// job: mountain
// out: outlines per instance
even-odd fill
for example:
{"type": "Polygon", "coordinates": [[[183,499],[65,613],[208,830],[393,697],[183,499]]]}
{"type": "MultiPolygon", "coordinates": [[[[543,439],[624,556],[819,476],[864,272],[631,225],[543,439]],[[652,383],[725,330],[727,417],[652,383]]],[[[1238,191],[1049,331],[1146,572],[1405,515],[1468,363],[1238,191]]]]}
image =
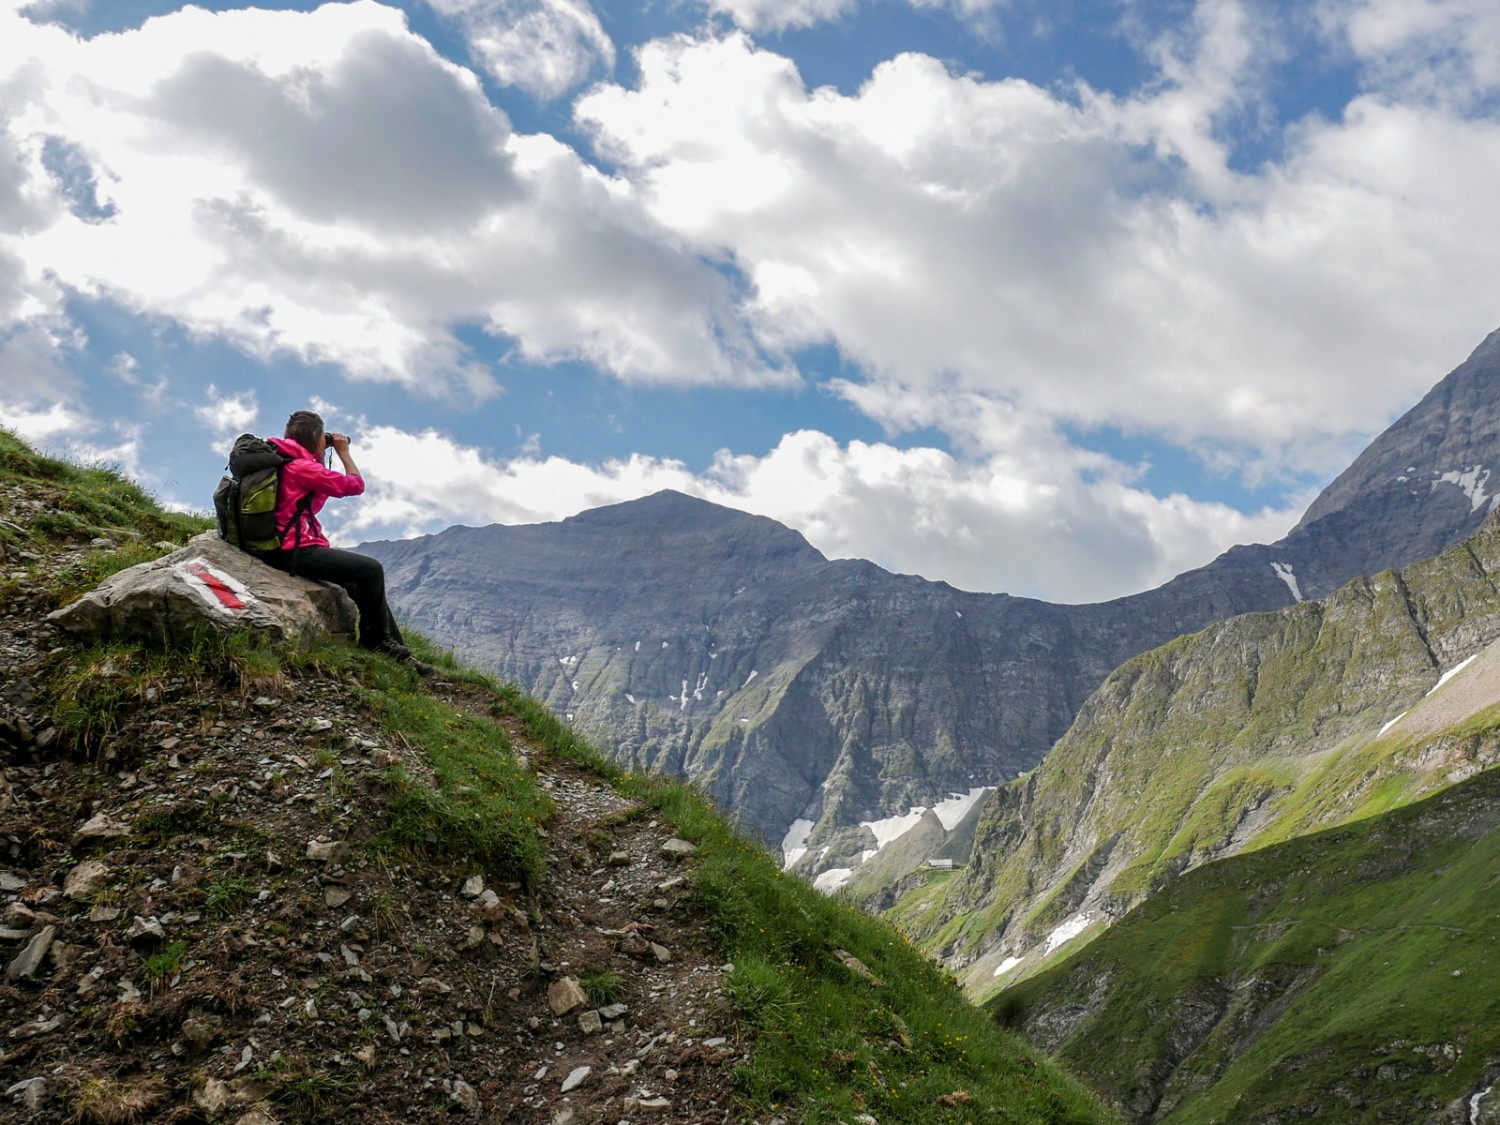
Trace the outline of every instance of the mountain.
{"type": "Polygon", "coordinates": [[[325,639],[309,649],[269,647],[242,630],[189,644],[122,640],[86,646],[54,631],[47,614],[125,567],[153,560],[208,526],[205,519],[167,512],[116,472],[43,458],[0,428],[0,1027],[0,1121],[44,1125],[156,1122],[351,1122],[374,1125],[435,1121],[737,1123],[852,1121],[875,1114],[883,1125],[954,1125],[973,1120],[1082,1125],[1113,1120],[1079,1085],[964,1000],[949,976],[878,922],[790,878],[683,784],[623,776],[540,705],[408,639],[441,669],[428,679],[388,658],[325,639]]]}
{"type": "MultiPolygon", "coordinates": [[[[1240,546],[1152,591],[1093,605],[1057,605],[1000,594],[973,594],[851,560],[827,560],[796,533],[773,522],[670,492],[597,510],[549,525],[449,529],[438,535],[361,547],[387,563],[392,599],[405,619],[530,692],[630,767],[690,776],[764,839],[784,842],[800,871],[832,889],[854,878],[902,829],[930,812],[945,822],[933,845],[942,847],[985,790],[1035,766],[1068,728],[1086,698],[1122,661],[1230,616],[1285,607],[1333,591],[1351,578],[1422,559],[1471,533],[1491,508],[1489,466],[1500,462],[1500,335],[1495,333],[1338,478],[1286,538],[1273,545],[1240,546]]],[[[886,876],[922,860],[912,852],[886,876]]]]}
{"type": "Polygon", "coordinates": [[[1084,705],[1071,729],[1033,773],[1000,789],[976,825],[973,859],[966,869],[905,898],[891,918],[963,971],[970,990],[981,994],[1060,959],[1080,938],[1098,932],[1192,867],[1375,814],[1434,792],[1500,761],[1500,603],[1500,516],[1434,560],[1356,580],[1321,601],[1230,619],[1133,659],[1114,672],[1084,705]]]}
{"type": "MultiPolygon", "coordinates": [[[[1491,1124],[1500,1118],[1492,1086],[1500,1056],[1500,950],[1497,946],[1493,884],[1500,859],[1500,770],[1490,770],[1417,803],[1343,827],[1209,864],[1171,884],[1070,960],[1007,991],[988,1005],[1004,1023],[1017,1028],[1089,1083],[1128,1121],[1232,1125],[1290,1121],[1491,1124]]],[[[1480,735],[1492,745],[1499,736],[1492,716],[1480,735]]]]}

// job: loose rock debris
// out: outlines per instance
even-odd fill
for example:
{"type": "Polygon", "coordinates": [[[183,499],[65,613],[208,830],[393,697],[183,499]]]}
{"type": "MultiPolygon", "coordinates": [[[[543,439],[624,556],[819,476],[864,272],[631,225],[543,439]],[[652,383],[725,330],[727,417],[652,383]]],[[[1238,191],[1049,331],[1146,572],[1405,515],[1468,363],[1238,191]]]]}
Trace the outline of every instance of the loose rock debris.
{"type": "MultiPolygon", "coordinates": [[[[734,1098],[731,1073],[750,1051],[722,991],[727,967],[714,956],[691,900],[692,846],[588,773],[529,744],[512,724],[511,743],[554,800],[545,883],[533,898],[450,863],[396,858],[375,848],[393,765],[424,783],[433,775],[418,749],[386,736],[344,682],[288,674],[248,695],[206,676],[178,676],[133,700],[92,759],[65,751],[46,684],[79,655],[44,624],[43,576],[117,544],[64,545],[32,540],[0,561],[0,988],[0,1121],[222,1121],[250,1125],[345,1118],[373,1124],[461,1119],[512,1123],[756,1121],[734,1098]],[[590,1001],[583,982],[604,973],[616,979],[608,1003],[590,1001]]],[[[0,485],[0,507],[21,530],[46,506],[45,494],[0,485]]],[[[491,701],[472,686],[435,680],[426,691],[483,715],[491,701]]]]}

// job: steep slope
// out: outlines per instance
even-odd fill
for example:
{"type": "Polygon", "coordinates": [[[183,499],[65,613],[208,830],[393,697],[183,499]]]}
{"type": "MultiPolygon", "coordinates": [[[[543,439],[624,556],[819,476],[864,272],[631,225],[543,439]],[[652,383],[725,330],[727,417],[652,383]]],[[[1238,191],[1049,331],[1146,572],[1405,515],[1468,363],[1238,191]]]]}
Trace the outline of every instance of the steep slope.
{"type": "Polygon", "coordinates": [[[641,1120],[676,1123],[850,1120],[869,1109],[883,1122],[953,1125],[980,1117],[1048,1125],[1085,1125],[1109,1118],[1083,1090],[965,1002],[952,981],[884,926],[791,880],[684,785],[622,776],[538,704],[418,645],[443,670],[426,681],[386,658],[329,643],[303,653],[259,648],[239,635],[188,650],[119,643],[83,648],[47,627],[46,612],[123,566],[159,555],[203,522],[165,513],[118,475],[41,458],[0,429],[0,966],[0,1120],[42,1125],[144,1121],[327,1122],[505,1121],[525,1125],[641,1120]]]}
{"type": "Polygon", "coordinates": [[[925,894],[895,912],[897,920],[964,968],[968,985],[981,993],[1037,969],[1081,935],[1098,930],[1187,870],[1214,859],[1382,811],[1443,787],[1497,761],[1500,747],[1468,726],[1473,715],[1500,701],[1500,681],[1492,674],[1500,653],[1487,650],[1500,635],[1500,517],[1435,560],[1355,581],[1322,601],[1225,621],[1132,660],[1112,674],[1081,710],[1075,725],[1034,773],[1001,789],[984,810],[970,867],[944,885],[938,906],[925,894]]]}
{"type": "MultiPolygon", "coordinates": [[[[1196,1125],[1304,1120],[1348,1122],[1422,1121],[1434,1125],[1492,1125],[1500,1116],[1491,1087],[1500,1068],[1500,929],[1493,888],[1500,861],[1500,771],[1490,770],[1423,801],[1349,826],[1203,866],[1154,896],[1069,961],[1000,995],[990,1008],[1091,1081],[1129,1121],[1196,1125]]],[[[1494,710],[1469,733],[1493,744],[1500,717],[1494,710]]]]}

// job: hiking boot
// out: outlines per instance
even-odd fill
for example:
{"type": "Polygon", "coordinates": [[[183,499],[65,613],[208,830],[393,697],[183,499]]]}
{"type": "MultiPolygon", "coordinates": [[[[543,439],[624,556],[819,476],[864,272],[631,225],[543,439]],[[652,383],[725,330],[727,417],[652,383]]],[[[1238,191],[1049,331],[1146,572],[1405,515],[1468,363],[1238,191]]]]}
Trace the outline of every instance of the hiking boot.
{"type": "Polygon", "coordinates": [[[375,650],[391,657],[401,663],[408,665],[421,676],[425,678],[431,677],[437,673],[437,668],[431,664],[418,660],[407,646],[395,641],[387,640],[375,650]]]}

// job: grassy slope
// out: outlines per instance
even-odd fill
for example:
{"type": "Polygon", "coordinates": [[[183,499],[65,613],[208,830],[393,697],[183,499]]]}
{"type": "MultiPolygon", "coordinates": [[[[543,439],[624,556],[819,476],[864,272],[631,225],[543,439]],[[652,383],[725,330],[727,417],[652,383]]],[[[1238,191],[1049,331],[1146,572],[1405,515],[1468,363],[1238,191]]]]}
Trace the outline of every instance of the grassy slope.
{"type": "MultiPolygon", "coordinates": [[[[860,1112],[874,1113],[881,1122],[966,1122],[975,1119],[1016,1122],[1104,1122],[1109,1117],[1083,1089],[965,1001],[955,982],[887,927],[783,874],[768,854],[739,835],[697,794],[682,784],[621,774],[534,700],[453,665],[450,659],[415,637],[413,646],[456,677],[493,693],[492,715],[519,717],[530,737],[551,752],[589,765],[627,795],[660,812],[700,847],[696,894],[717,938],[717,954],[736,965],[726,990],[758,1035],[754,1056],[736,1075],[740,1094],[750,1110],[793,1109],[807,1122],[847,1121],[860,1112]],[[852,953],[882,982],[876,987],[835,955],[852,953]]],[[[304,654],[271,652],[234,641],[190,652],[155,652],[131,645],[68,652],[47,675],[60,702],[54,719],[75,752],[88,753],[121,709],[130,707],[158,679],[180,673],[231,675],[250,687],[260,678],[313,673],[353,678],[362,699],[392,731],[423,747],[435,771],[432,785],[392,776],[385,846],[408,851],[428,849],[473,859],[493,877],[542,886],[544,842],[537,830],[550,804],[518,767],[500,728],[424,695],[413,675],[383,658],[327,644],[304,654]],[[109,677],[89,673],[107,662],[109,677]]],[[[31,563],[34,573],[45,576],[59,604],[117,570],[160,554],[157,539],[178,542],[207,526],[204,520],[163,513],[143,491],[107,469],[83,469],[37,455],[16,438],[0,430],[0,517],[13,487],[45,495],[57,518],[41,527],[46,539],[127,538],[121,550],[96,552],[84,566],[49,574],[45,557],[31,563]]],[[[44,554],[48,543],[28,541],[0,523],[7,548],[44,554]]]]}
{"type": "Polygon", "coordinates": [[[989,1006],[1007,1021],[1055,1035],[1062,1059],[1133,1116],[1142,1115],[1164,1097],[1157,1119],[1183,1124],[1273,1119],[1275,1114],[1332,1121],[1435,1120],[1440,1109],[1485,1086],[1500,1055],[1500,921],[1494,888],[1500,866],[1500,771],[1491,770],[1443,793],[1380,817],[1204,866],[1149,900],[1072,959],[1002,994],[989,1006]]]}
{"type": "Polygon", "coordinates": [[[994,989],[987,969],[1002,956],[1032,950],[1031,972],[1045,963],[1035,952],[1040,939],[1104,887],[1112,910],[1132,906],[1179,871],[1227,852],[1262,846],[1413,801],[1450,782],[1449,772],[1488,752],[1467,734],[1408,738],[1399,726],[1382,738],[1377,733],[1387,720],[1423,696],[1444,667],[1488,641],[1500,626],[1500,601],[1489,573],[1500,568],[1500,527],[1492,521],[1469,541],[1433,561],[1351,584],[1329,599],[1274,613],[1236,618],[1143,655],[1116,671],[1086,704],[1074,726],[1032,776],[1000,789],[988,807],[971,869],[944,885],[939,902],[929,892],[887,915],[929,949],[967,957],[988,952],[968,983],[976,990],[994,989]]]}

